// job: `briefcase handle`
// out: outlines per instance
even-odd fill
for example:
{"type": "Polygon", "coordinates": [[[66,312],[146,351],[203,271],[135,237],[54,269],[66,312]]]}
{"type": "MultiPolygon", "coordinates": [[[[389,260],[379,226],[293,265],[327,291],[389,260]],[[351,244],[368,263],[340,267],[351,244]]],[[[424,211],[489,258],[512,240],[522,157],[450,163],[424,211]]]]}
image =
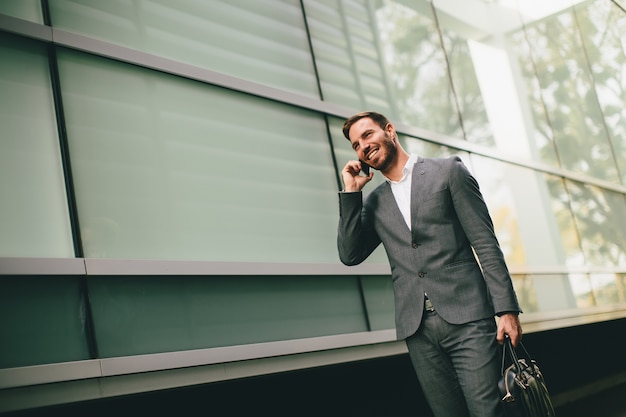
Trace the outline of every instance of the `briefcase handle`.
{"type": "MultiPolygon", "coordinates": [[[[502,359],[501,370],[501,374],[503,374],[506,368],[506,364],[507,350],[511,358],[512,363],[516,368],[518,375],[521,374],[522,370],[519,363],[519,357],[516,350],[508,336],[506,336],[503,345],[502,359]]],[[[523,351],[524,357],[527,361],[528,366],[531,368],[533,373],[536,373],[535,364],[527,350],[523,344],[521,340],[518,343],[518,347],[523,351]]]]}

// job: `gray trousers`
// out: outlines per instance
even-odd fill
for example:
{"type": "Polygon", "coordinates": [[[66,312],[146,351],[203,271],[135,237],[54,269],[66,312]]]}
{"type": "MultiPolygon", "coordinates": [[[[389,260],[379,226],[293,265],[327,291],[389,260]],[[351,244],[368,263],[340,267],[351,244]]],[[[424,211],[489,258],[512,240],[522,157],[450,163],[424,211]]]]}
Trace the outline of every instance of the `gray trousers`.
{"type": "Polygon", "coordinates": [[[454,325],[446,322],[434,311],[425,311],[423,320],[418,331],[406,340],[411,360],[426,398],[433,412],[436,417],[504,417],[503,410],[497,385],[501,366],[501,360],[497,341],[495,320],[491,318],[460,325],[454,325]]]}

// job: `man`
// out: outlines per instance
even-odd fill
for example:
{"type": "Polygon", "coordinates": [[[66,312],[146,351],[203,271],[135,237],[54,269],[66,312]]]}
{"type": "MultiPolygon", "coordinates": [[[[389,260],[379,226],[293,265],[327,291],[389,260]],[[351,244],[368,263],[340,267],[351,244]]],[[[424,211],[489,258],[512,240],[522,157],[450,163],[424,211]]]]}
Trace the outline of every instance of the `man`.
{"type": "Polygon", "coordinates": [[[338,250],[341,261],[348,266],[363,262],[382,242],[390,262],[394,290],[396,330],[399,341],[405,338],[411,360],[430,407],[436,417],[494,417],[503,415],[497,384],[501,366],[498,345],[508,335],[515,346],[521,338],[522,332],[518,316],[520,309],[502,253],[495,235],[492,222],[477,183],[458,157],[443,159],[427,159],[408,154],[400,144],[393,124],[383,115],[373,112],[355,114],[346,121],[342,130],[359,159],[347,162],[342,171],[344,190],[339,193],[340,217],[338,232],[338,250]],[[382,173],[386,179],[363,201],[361,189],[373,178],[374,173],[360,174],[366,164],[382,173]]]}

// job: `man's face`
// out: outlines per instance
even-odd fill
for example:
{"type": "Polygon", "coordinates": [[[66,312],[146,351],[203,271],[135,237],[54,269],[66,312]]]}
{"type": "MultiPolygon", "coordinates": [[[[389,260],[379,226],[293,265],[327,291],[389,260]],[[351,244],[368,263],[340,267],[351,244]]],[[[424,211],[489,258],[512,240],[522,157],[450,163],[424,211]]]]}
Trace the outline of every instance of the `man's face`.
{"type": "Polygon", "coordinates": [[[350,142],[358,158],[376,170],[383,171],[392,163],[397,154],[397,148],[394,140],[395,136],[395,132],[392,124],[387,124],[384,130],[375,122],[370,118],[366,117],[359,120],[353,124],[349,131],[350,142]]]}

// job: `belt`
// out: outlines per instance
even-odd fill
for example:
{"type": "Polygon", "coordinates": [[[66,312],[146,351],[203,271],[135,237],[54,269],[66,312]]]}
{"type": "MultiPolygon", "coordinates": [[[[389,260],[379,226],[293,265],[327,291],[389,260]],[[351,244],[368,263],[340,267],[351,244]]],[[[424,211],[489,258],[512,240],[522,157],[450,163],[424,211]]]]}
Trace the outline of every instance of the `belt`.
{"type": "Polygon", "coordinates": [[[433,305],[430,299],[426,297],[425,300],[425,306],[424,304],[425,311],[430,312],[434,312],[435,310],[433,305]]]}

